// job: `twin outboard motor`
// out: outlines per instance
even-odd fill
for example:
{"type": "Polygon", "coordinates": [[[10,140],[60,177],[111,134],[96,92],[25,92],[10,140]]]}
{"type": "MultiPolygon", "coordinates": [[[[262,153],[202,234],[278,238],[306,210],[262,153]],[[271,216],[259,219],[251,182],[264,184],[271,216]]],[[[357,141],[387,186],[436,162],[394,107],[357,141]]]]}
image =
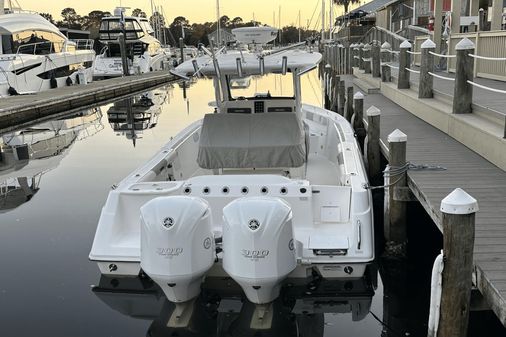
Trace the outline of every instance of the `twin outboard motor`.
{"type": "Polygon", "coordinates": [[[155,198],[141,207],[141,269],[162,288],[169,301],[174,302],[183,302],[188,301],[199,295],[202,279],[215,262],[215,244],[212,229],[210,209],[206,201],[198,198],[183,196],[170,196],[155,198]]]}
{"type": "Polygon", "coordinates": [[[257,304],[263,304],[273,301],[279,294],[281,283],[296,267],[296,258],[292,225],[292,212],[290,206],[279,198],[272,198],[253,197],[234,200],[223,209],[224,220],[223,233],[223,268],[242,288],[250,301],[257,304]]]}

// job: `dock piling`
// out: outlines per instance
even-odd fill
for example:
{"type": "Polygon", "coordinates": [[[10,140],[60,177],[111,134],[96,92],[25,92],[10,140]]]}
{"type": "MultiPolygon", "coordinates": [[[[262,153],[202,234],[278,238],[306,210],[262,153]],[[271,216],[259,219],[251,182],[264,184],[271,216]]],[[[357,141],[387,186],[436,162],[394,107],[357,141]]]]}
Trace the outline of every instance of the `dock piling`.
{"type": "Polygon", "coordinates": [[[391,71],[390,67],[387,63],[391,62],[391,46],[388,42],[384,42],[381,46],[380,52],[381,56],[381,61],[384,63],[381,63],[381,78],[382,82],[390,82],[391,80],[391,71]]]}
{"type": "Polygon", "coordinates": [[[344,114],[344,117],[349,121],[351,121],[354,114],[353,106],[354,102],[354,87],[352,86],[348,86],[346,90],[346,106],[344,114]]]}
{"type": "Polygon", "coordinates": [[[464,38],[455,46],[456,54],[456,60],[455,81],[453,101],[453,113],[455,114],[472,113],[472,107],[473,85],[467,82],[473,80],[474,66],[474,59],[468,54],[473,54],[475,46],[471,40],[464,38]]]}
{"type": "Polygon", "coordinates": [[[344,80],[340,80],[338,88],[338,113],[343,116],[344,116],[346,100],[346,89],[345,82],[344,80]]]}
{"type": "Polygon", "coordinates": [[[428,39],[421,45],[421,62],[419,82],[419,89],[418,98],[433,98],[433,77],[428,73],[434,71],[434,56],[429,52],[435,52],[436,44],[432,40],[428,39]]]}
{"type": "MultiPolygon", "coordinates": [[[[381,172],[380,143],[380,123],[381,111],[373,105],[366,111],[367,119],[367,133],[364,148],[364,156],[366,161],[368,174],[371,181],[375,180],[379,177],[381,172]]],[[[361,102],[363,108],[363,102],[364,96],[360,91],[355,94],[355,104],[354,110],[356,114],[359,109],[357,106],[357,102],[361,102]]]]}
{"type": "Polygon", "coordinates": [[[181,63],[185,62],[184,47],[184,42],[183,38],[179,38],[179,45],[181,56],[181,63]]]}
{"type": "Polygon", "coordinates": [[[364,73],[369,74],[372,72],[371,67],[371,46],[370,44],[366,44],[363,49],[363,55],[364,61],[363,59],[364,65],[364,73]]]}
{"type": "Polygon", "coordinates": [[[442,219],[444,242],[443,252],[444,260],[444,267],[442,275],[442,287],[440,317],[437,334],[438,337],[455,337],[467,335],[470,306],[473,266],[473,253],[475,233],[475,214],[478,210],[478,203],[474,198],[458,187],[442,200],[440,209],[442,213],[442,219]]]}
{"type": "Polygon", "coordinates": [[[331,101],[330,97],[331,93],[331,84],[330,86],[331,78],[331,68],[330,64],[327,63],[324,68],[324,97],[324,108],[328,110],[331,108],[331,101]]]}
{"type": "Polygon", "coordinates": [[[400,200],[395,196],[403,193],[407,188],[407,171],[406,167],[407,163],[406,157],[407,141],[407,136],[397,128],[388,136],[389,154],[389,166],[385,174],[385,190],[385,198],[386,208],[385,216],[384,231],[386,242],[386,250],[388,255],[399,256],[404,256],[406,252],[407,231],[406,230],[406,214],[407,206],[405,201],[400,200]]]}
{"type": "Polygon", "coordinates": [[[405,69],[410,67],[410,55],[408,52],[412,47],[410,43],[406,40],[400,44],[399,65],[398,82],[398,86],[397,84],[398,89],[410,89],[410,72],[405,69]]]}
{"type": "Polygon", "coordinates": [[[361,42],[358,46],[358,66],[360,70],[364,70],[364,60],[363,62],[364,54],[364,44],[362,43],[361,42]]]}
{"type": "Polygon", "coordinates": [[[378,43],[374,43],[372,46],[372,76],[376,78],[377,78],[381,77],[380,66],[381,62],[380,61],[380,47],[378,43]]]}
{"type": "Polygon", "coordinates": [[[123,33],[119,33],[118,36],[119,43],[120,47],[120,51],[122,62],[123,75],[125,76],[129,76],[130,75],[128,61],[126,47],[126,43],[125,36],[123,33]]]}

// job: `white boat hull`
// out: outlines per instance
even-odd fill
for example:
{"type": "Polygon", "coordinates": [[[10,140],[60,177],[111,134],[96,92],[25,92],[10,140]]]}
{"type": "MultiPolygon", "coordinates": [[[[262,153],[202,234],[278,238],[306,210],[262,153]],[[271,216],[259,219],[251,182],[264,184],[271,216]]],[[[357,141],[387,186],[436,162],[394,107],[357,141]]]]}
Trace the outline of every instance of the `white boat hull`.
{"type": "MultiPolygon", "coordinates": [[[[156,197],[175,195],[188,195],[206,200],[212,209],[215,237],[221,237],[223,216],[222,209],[233,200],[243,197],[267,196],[283,199],[293,210],[293,228],[297,266],[288,276],[292,278],[306,278],[316,271],[324,278],[362,277],[366,267],[374,258],[374,242],[372,200],[370,191],[364,188],[367,179],[358,146],[350,125],[344,118],[332,112],[314,106],[304,105],[302,110],[305,123],[308,129],[309,153],[307,167],[291,169],[282,173],[273,170],[242,172],[229,171],[218,174],[212,170],[200,169],[195,161],[202,121],[197,121],[183,130],[166,145],[146,164],[127,177],[110,193],[101,215],[92,249],[89,258],[98,263],[102,274],[113,276],[137,276],[140,271],[140,233],[139,210],[142,205],[156,197]]],[[[221,266],[222,253],[218,253],[218,261],[207,275],[226,275],[221,266]]]]}

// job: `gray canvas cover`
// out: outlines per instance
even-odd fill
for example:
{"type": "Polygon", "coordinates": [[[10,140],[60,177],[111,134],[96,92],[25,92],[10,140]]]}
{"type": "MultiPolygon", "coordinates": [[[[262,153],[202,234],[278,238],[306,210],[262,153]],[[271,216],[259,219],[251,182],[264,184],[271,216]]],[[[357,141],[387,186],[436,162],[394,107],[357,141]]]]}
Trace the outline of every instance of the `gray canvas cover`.
{"type": "Polygon", "coordinates": [[[299,167],[304,164],[306,156],[305,138],[301,123],[297,116],[292,112],[276,112],[274,113],[244,114],[227,113],[207,114],[204,118],[199,145],[198,162],[199,166],[206,169],[233,168],[262,168],[285,167],[299,167]]]}

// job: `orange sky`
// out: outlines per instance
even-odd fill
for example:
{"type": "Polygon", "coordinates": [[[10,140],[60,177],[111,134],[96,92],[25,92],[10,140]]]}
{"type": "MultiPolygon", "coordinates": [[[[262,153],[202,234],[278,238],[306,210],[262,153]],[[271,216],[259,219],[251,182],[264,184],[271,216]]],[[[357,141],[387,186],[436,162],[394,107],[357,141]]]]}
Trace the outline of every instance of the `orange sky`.
{"type": "MultiPolygon", "coordinates": [[[[320,14],[321,0],[220,0],[221,14],[231,17],[240,16],[246,21],[253,20],[253,14],[258,21],[272,25],[274,12],[277,20],[279,8],[281,5],[281,23],[286,25],[297,22],[298,12],[301,11],[301,21],[303,26],[307,25],[307,20],[311,19],[313,12],[315,13],[310,27],[315,28],[317,18],[320,14]]],[[[24,0],[17,0],[24,9],[52,13],[56,20],[61,20],[60,13],[62,8],[69,7],[74,7],[79,14],[84,15],[95,9],[111,11],[122,3],[124,7],[140,8],[149,13],[151,12],[150,0],[24,0]]],[[[193,22],[215,21],[216,17],[216,0],[154,0],[156,5],[162,6],[170,22],[175,17],[181,15],[193,22]]],[[[342,8],[334,7],[335,14],[342,14],[342,8]]],[[[327,6],[327,12],[329,0],[326,0],[327,6]]],[[[363,4],[369,0],[362,0],[363,4]]]]}

